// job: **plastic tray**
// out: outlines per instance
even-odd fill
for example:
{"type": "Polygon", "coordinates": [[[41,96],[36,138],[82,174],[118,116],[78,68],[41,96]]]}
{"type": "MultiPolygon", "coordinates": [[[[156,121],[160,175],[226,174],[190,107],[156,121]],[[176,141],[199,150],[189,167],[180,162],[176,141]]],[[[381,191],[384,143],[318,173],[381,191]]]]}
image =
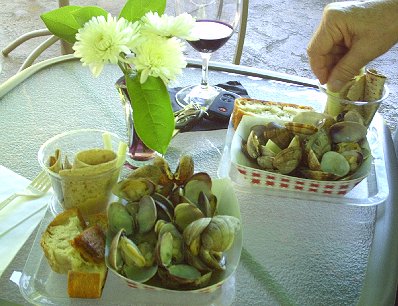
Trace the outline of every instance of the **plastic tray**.
{"type": "MultiPolygon", "coordinates": [[[[131,305],[134,300],[134,304],[147,305],[189,305],[228,305],[232,303],[235,295],[235,281],[234,272],[238,264],[242,245],[242,231],[237,235],[231,253],[231,264],[222,282],[218,282],[205,292],[199,290],[193,291],[180,291],[161,289],[156,291],[152,286],[150,289],[134,288],[121,277],[109,271],[101,299],[92,300],[88,299],[70,299],[67,294],[67,275],[56,273],[52,271],[48,263],[40,246],[40,240],[42,235],[49,223],[54,219],[51,202],[49,207],[41,223],[31,250],[22,273],[20,280],[20,292],[27,301],[36,305],[92,305],[95,300],[95,305],[131,305]]],[[[214,191],[217,197],[221,198],[224,213],[234,215],[240,218],[239,206],[237,201],[233,194],[230,193],[231,183],[229,180],[213,180],[215,187],[214,191]],[[232,194],[235,201],[231,202],[232,194]],[[232,202],[236,203],[231,205],[232,202]]],[[[53,196],[52,201],[56,201],[53,196]]]]}
{"type": "MultiPolygon", "coordinates": [[[[343,194],[334,193],[300,192],[295,191],[288,188],[276,188],[262,184],[255,184],[247,177],[242,172],[243,168],[238,166],[230,160],[233,153],[233,148],[232,148],[235,131],[231,124],[229,125],[222,157],[218,172],[219,177],[229,177],[234,183],[234,187],[243,192],[249,192],[264,193],[276,196],[335,203],[363,206],[368,206],[377,205],[385,201],[389,193],[381,135],[377,132],[382,129],[382,117],[377,113],[369,128],[367,137],[373,158],[370,167],[370,171],[367,177],[353,183],[349,188],[353,187],[350,191],[343,194]]],[[[267,178],[261,178],[264,184],[267,178]]],[[[277,181],[283,185],[287,182],[277,181]]],[[[283,176],[284,179],[289,176],[283,176]]]]}

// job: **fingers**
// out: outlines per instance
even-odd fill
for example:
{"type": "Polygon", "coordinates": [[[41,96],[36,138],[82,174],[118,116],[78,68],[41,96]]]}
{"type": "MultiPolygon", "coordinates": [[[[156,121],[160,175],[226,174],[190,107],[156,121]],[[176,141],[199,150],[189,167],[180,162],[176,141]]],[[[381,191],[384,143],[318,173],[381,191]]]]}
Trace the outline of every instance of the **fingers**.
{"type": "Polygon", "coordinates": [[[328,79],[332,69],[336,64],[344,55],[347,51],[341,32],[336,29],[340,28],[335,24],[337,18],[333,18],[333,14],[331,12],[331,5],[329,5],[325,8],[322,21],[312,37],[308,45],[307,50],[310,65],[313,72],[320,82],[322,84],[326,83],[328,79]]]}
{"type": "Polygon", "coordinates": [[[360,73],[361,68],[367,64],[369,60],[366,56],[363,56],[361,51],[359,51],[357,47],[353,46],[343,57],[337,61],[335,66],[332,69],[330,73],[327,81],[328,87],[331,91],[336,92],[340,91],[345,84],[353,78],[360,73]]]}
{"type": "Polygon", "coordinates": [[[307,52],[309,57],[309,61],[311,68],[313,72],[320,82],[321,84],[325,84],[327,81],[331,72],[334,67],[347,52],[348,48],[343,45],[337,44],[332,46],[330,50],[328,50],[324,55],[313,53],[310,46],[307,52]]]}
{"type": "Polygon", "coordinates": [[[311,68],[322,84],[327,82],[330,90],[335,91],[340,91],[345,84],[360,72],[361,68],[365,66],[372,60],[389,50],[394,44],[398,42],[398,20],[397,16],[398,6],[398,1],[389,1],[367,1],[363,2],[355,1],[335,2],[329,4],[325,7],[321,23],[310,42],[307,51],[311,68]],[[372,21],[370,25],[369,20],[372,21]]]}

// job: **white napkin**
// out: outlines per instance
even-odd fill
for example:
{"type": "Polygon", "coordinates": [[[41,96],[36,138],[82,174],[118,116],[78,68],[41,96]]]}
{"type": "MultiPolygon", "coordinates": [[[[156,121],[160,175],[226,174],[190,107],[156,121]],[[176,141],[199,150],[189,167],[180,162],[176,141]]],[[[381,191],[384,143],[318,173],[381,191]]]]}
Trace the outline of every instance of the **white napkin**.
{"type": "MultiPolygon", "coordinates": [[[[0,211],[0,277],[8,265],[42,219],[45,213],[48,202],[49,203],[52,193],[50,192],[43,197],[32,199],[34,198],[19,197],[17,198],[0,211]]],[[[17,191],[23,190],[31,181],[0,165],[0,202],[12,194],[17,191]]]]}

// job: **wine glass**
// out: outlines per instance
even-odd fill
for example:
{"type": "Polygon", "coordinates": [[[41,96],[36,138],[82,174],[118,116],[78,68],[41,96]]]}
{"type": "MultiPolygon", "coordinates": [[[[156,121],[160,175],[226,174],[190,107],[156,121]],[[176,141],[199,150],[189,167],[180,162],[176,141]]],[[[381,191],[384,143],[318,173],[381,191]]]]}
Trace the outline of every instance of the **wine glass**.
{"type": "Polygon", "coordinates": [[[185,12],[193,16],[196,20],[195,26],[193,30],[194,36],[199,38],[199,40],[187,42],[196,50],[199,51],[202,59],[202,77],[200,85],[194,85],[183,88],[176,95],[176,100],[179,105],[183,107],[192,103],[202,106],[208,106],[213,100],[223,89],[208,84],[208,66],[212,53],[219,49],[227,42],[234,32],[239,23],[241,7],[241,0],[176,0],[175,10],[177,15],[181,14],[185,12]]]}

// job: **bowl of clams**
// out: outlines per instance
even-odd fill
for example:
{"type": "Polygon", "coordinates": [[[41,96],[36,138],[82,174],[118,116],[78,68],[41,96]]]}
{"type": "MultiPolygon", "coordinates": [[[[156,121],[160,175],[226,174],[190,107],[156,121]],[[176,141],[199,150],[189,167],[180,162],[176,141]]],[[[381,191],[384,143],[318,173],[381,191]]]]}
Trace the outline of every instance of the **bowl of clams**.
{"type": "Polygon", "coordinates": [[[171,171],[169,164],[163,157],[156,157],[152,164],[146,165],[132,171],[115,185],[112,191],[120,200],[111,203],[108,208],[108,228],[106,252],[106,263],[110,271],[123,280],[131,288],[179,291],[213,292],[223,284],[234,272],[238,264],[242,247],[242,227],[239,206],[229,179],[212,179],[206,172],[195,172],[193,158],[187,154],[180,158],[176,171],[171,171]]]}
{"type": "Polygon", "coordinates": [[[370,173],[372,158],[367,138],[367,127],[359,120],[355,120],[358,113],[348,111],[335,117],[328,114],[309,110],[298,114],[288,121],[269,120],[265,117],[244,116],[238,126],[232,139],[231,152],[231,164],[230,175],[235,178],[238,183],[275,189],[318,194],[344,196],[370,173]]]}

